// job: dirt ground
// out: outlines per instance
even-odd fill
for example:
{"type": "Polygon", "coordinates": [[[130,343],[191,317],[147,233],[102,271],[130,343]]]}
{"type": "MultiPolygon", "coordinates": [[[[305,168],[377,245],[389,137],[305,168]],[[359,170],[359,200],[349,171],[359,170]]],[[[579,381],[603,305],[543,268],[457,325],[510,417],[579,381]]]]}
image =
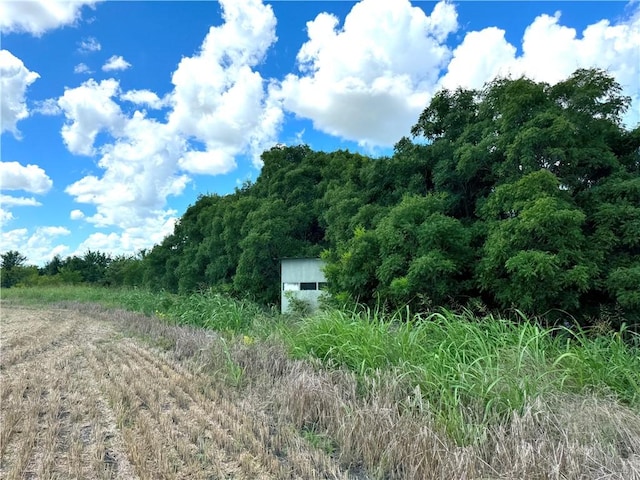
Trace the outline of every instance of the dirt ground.
{"type": "Polygon", "coordinates": [[[0,314],[0,479],[93,479],[348,478],[346,474],[325,454],[296,433],[277,426],[261,411],[206,372],[201,372],[140,338],[125,335],[118,323],[110,322],[104,313],[94,315],[63,309],[45,310],[2,306],[0,314]]]}

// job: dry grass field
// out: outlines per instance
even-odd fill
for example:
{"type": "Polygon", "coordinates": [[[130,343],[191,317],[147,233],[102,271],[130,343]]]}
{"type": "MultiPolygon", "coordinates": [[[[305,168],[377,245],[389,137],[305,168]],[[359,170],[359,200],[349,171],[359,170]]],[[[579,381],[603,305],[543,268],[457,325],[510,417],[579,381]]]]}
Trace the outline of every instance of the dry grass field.
{"type": "Polygon", "coordinates": [[[64,310],[44,310],[3,307],[1,312],[0,401],[0,479],[95,479],[342,478],[347,476],[322,449],[315,448],[293,431],[285,432],[275,426],[250,403],[219,382],[213,382],[211,375],[198,372],[197,365],[183,361],[146,342],[123,335],[119,324],[109,321],[99,312],[64,310]]]}
{"type": "Polygon", "coordinates": [[[443,431],[420,393],[396,374],[380,372],[361,378],[343,369],[328,369],[310,360],[292,360],[278,339],[257,340],[240,335],[224,338],[207,330],[170,325],[156,318],[79,303],[61,303],[55,308],[41,309],[3,303],[0,312],[0,479],[347,479],[614,479],[625,480],[640,479],[640,413],[604,395],[566,394],[537,398],[500,424],[481,429],[476,443],[460,446],[443,431]]]}

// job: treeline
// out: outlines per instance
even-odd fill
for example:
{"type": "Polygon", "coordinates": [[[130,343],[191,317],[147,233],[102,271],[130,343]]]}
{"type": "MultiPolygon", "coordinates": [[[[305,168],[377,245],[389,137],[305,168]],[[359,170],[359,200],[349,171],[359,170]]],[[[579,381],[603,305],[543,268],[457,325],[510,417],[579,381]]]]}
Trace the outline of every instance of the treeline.
{"type": "Polygon", "coordinates": [[[145,284],[144,275],[144,251],[137,255],[123,255],[113,256],[97,251],[87,250],[82,256],[70,256],[64,259],[57,255],[42,268],[27,264],[27,257],[17,251],[9,251],[0,255],[0,287],[5,288],[16,286],[42,286],[66,284],[90,284],[104,286],[141,286],[145,284]]]}
{"type": "Polygon", "coordinates": [[[171,234],[163,242],[134,260],[135,281],[150,287],[185,293],[207,286],[267,304],[278,302],[280,258],[302,256],[323,256],[331,292],[340,300],[424,309],[436,306],[485,308],[503,311],[516,308],[530,315],[543,315],[552,321],[568,313],[586,324],[604,318],[635,323],[640,319],[640,127],[627,131],[620,121],[631,100],[621,94],[621,88],[604,70],[577,70],[570,78],[553,86],[524,78],[496,80],[481,90],[440,91],[430,102],[407,137],[400,139],[391,157],[375,159],[346,151],[316,152],[305,146],[275,147],[263,154],[264,167],[258,179],[227,196],[205,195],[186,211],[171,234]]]}

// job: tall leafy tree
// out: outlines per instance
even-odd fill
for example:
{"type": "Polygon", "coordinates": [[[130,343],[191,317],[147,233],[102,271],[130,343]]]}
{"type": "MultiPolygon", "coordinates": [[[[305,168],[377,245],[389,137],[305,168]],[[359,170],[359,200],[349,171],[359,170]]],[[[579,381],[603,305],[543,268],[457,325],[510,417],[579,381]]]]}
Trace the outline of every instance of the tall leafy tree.
{"type": "Polygon", "coordinates": [[[482,289],[492,293],[502,308],[520,308],[530,313],[541,313],[554,309],[576,311],[579,306],[581,294],[587,291],[592,284],[597,267],[586,255],[586,239],[583,229],[586,216],[574,203],[566,191],[562,190],[559,180],[549,171],[541,170],[525,176],[516,182],[497,187],[481,210],[488,223],[488,234],[478,268],[478,281],[482,289]]]}
{"type": "Polygon", "coordinates": [[[0,267],[8,271],[18,267],[24,266],[27,260],[26,256],[17,251],[11,250],[13,251],[8,251],[0,255],[0,267]]]}
{"type": "Polygon", "coordinates": [[[10,250],[0,255],[0,285],[4,288],[8,288],[17,284],[26,276],[27,272],[26,265],[27,257],[19,252],[20,251],[10,250]]]}

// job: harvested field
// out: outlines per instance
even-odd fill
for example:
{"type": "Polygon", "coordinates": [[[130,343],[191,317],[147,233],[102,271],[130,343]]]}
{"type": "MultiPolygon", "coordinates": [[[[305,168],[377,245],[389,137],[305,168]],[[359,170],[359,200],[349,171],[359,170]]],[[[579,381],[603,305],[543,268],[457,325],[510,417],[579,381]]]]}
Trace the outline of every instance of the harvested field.
{"type": "Polygon", "coordinates": [[[3,307],[1,324],[0,391],[0,477],[8,479],[35,478],[115,479],[310,478],[347,478],[346,474],[322,451],[314,448],[292,431],[284,433],[221,382],[215,382],[210,374],[198,373],[196,365],[183,362],[144,341],[123,335],[121,325],[107,320],[104,313],[67,310],[44,310],[3,307]]]}

